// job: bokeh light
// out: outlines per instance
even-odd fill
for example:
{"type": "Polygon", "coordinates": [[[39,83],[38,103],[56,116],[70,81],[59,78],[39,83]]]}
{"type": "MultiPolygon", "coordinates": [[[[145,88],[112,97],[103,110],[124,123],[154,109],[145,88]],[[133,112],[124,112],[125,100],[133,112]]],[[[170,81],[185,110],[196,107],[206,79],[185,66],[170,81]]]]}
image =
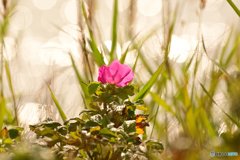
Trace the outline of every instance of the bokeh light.
{"type": "Polygon", "coordinates": [[[58,9],[50,9],[52,10],[43,11],[43,13],[41,15],[41,24],[48,33],[56,33],[60,30],[58,29],[63,25],[64,25],[63,19],[60,18],[56,19],[56,17],[60,17],[61,14],[60,13],[58,9]]]}
{"type": "Polygon", "coordinates": [[[34,5],[38,8],[42,10],[46,10],[50,9],[56,5],[57,1],[58,0],[33,0],[34,5]]]}
{"type": "Polygon", "coordinates": [[[55,37],[51,39],[46,43],[42,46],[39,52],[40,60],[41,60],[47,65],[54,65],[58,64],[62,66],[71,65],[71,63],[68,53],[67,55],[68,51],[61,45],[60,40],[58,37],[55,37]]]}
{"type": "Polygon", "coordinates": [[[28,28],[32,23],[33,17],[32,13],[29,8],[22,6],[18,6],[14,9],[13,14],[10,19],[10,23],[11,27],[17,30],[24,30],[28,28]]]}
{"type": "MultiPolygon", "coordinates": [[[[104,47],[103,45],[100,45],[98,48],[101,52],[102,53],[104,58],[104,61],[107,65],[109,62],[109,56],[106,52],[106,48],[107,50],[107,52],[110,53],[112,45],[112,41],[108,40],[110,41],[105,41],[104,43],[104,47]]],[[[116,45],[116,49],[115,53],[117,53],[117,58],[120,59],[121,57],[121,53],[122,55],[121,50],[121,48],[119,44],[116,45]]]]}
{"type": "Polygon", "coordinates": [[[185,61],[189,56],[190,58],[192,53],[193,55],[195,48],[196,50],[197,42],[198,42],[196,38],[192,36],[185,35],[178,37],[180,36],[173,35],[171,41],[171,47],[170,49],[169,58],[172,59],[172,60],[180,63],[185,61]]]}
{"type": "Polygon", "coordinates": [[[206,6],[205,10],[207,11],[214,12],[220,8],[223,2],[223,0],[207,0],[206,2],[206,6]]]}
{"type": "Polygon", "coordinates": [[[81,38],[81,33],[80,29],[77,25],[69,24],[64,26],[63,26],[60,31],[58,35],[58,37],[62,45],[65,48],[76,58],[80,58],[80,48],[79,41],[81,38]]]}
{"type": "Polygon", "coordinates": [[[4,55],[4,59],[5,59],[9,61],[13,59],[16,55],[16,46],[15,39],[14,39],[10,37],[5,37],[4,40],[4,46],[5,46],[3,54],[4,55]]]}
{"type": "Polygon", "coordinates": [[[23,60],[30,63],[35,64],[40,64],[41,62],[38,54],[41,47],[46,41],[46,39],[39,37],[27,37],[23,39],[22,38],[20,45],[20,54],[23,60]]]}
{"type": "Polygon", "coordinates": [[[77,6],[77,4],[76,0],[70,0],[66,1],[62,6],[61,11],[62,16],[70,23],[75,24],[79,23],[78,22],[77,6]]]}
{"type": "Polygon", "coordinates": [[[203,25],[201,26],[204,39],[207,48],[210,48],[218,46],[224,46],[226,42],[231,31],[230,27],[227,25],[223,23],[216,23],[209,27],[205,25],[203,25]]]}
{"type": "Polygon", "coordinates": [[[160,12],[162,7],[162,1],[160,0],[138,0],[137,3],[137,5],[139,12],[145,16],[153,16],[160,12]]]}

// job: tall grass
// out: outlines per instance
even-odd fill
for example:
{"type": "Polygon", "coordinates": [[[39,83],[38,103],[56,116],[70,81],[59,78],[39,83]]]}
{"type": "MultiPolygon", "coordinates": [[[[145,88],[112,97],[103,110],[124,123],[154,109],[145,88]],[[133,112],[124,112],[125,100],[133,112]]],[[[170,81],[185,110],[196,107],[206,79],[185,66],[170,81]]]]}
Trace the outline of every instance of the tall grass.
{"type": "MultiPolygon", "coordinates": [[[[204,36],[199,29],[199,40],[195,50],[193,56],[183,63],[178,63],[169,59],[169,55],[171,43],[171,38],[174,32],[174,28],[179,11],[176,9],[172,17],[169,17],[168,24],[164,26],[163,35],[167,35],[160,54],[164,54],[164,58],[157,61],[159,66],[156,70],[152,70],[152,64],[144,58],[149,53],[142,51],[142,45],[137,45],[135,38],[130,36],[132,43],[122,55],[120,61],[123,63],[131,50],[136,49],[138,55],[136,58],[134,68],[135,74],[142,74],[136,72],[135,68],[139,67],[137,63],[142,63],[144,68],[150,75],[149,80],[142,85],[138,94],[132,100],[142,99],[144,98],[149,99],[146,104],[149,108],[148,114],[150,114],[153,129],[144,136],[156,137],[165,144],[165,151],[161,158],[166,159],[202,159],[209,158],[211,151],[225,151],[239,152],[239,147],[236,147],[230,143],[238,136],[236,129],[239,125],[238,121],[239,117],[235,114],[231,112],[233,105],[231,94],[237,90],[238,86],[237,79],[234,79],[234,75],[228,71],[232,66],[236,66],[239,70],[238,57],[238,35],[231,34],[228,41],[223,48],[217,51],[217,59],[212,59],[209,54],[205,46],[204,36]],[[204,63],[203,56],[207,57],[210,68],[203,71],[201,67],[204,63]],[[217,100],[218,95],[223,95],[226,107],[217,100]],[[236,89],[230,90],[232,85],[236,85],[236,89]],[[228,137],[223,137],[226,133],[228,137]]],[[[112,42],[112,48],[109,54],[110,62],[113,60],[116,40],[117,40],[117,22],[116,4],[115,0],[113,8],[112,42]]],[[[91,42],[96,42],[95,38],[92,34],[89,41],[93,58],[96,59],[101,51],[96,51],[95,45],[91,45],[91,42]],[[94,52],[98,53],[96,56],[94,52]]],[[[148,38],[141,37],[137,35],[138,39],[143,40],[143,45],[155,32],[153,31],[148,38]]],[[[141,84],[139,77],[134,80],[134,84],[141,84]]],[[[87,24],[88,29],[92,31],[96,28],[90,28],[87,24]]],[[[133,34],[131,29],[125,32],[133,34]]],[[[132,6],[130,13],[134,15],[132,6]]],[[[84,15],[85,20],[88,21],[85,12],[84,15]]],[[[233,9],[237,12],[237,8],[233,9]]],[[[103,42],[98,43],[103,45],[103,42]]],[[[101,64],[96,61],[96,64],[101,64]]]]}
{"type": "Polygon", "coordinates": [[[0,110],[1,114],[0,119],[0,129],[2,129],[4,121],[7,119],[7,121],[9,121],[15,125],[19,125],[18,120],[18,113],[15,95],[14,90],[12,84],[11,78],[11,74],[9,68],[9,64],[7,59],[8,55],[4,56],[4,52],[6,49],[4,38],[8,34],[9,30],[9,19],[13,13],[12,13],[16,5],[16,1],[11,1],[11,4],[9,1],[5,0],[3,0],[3,9],[1,13],[2,20],[0,26],[1,49],[1,61],[0,68],[1,66],[0,84],[0,88],[1,88],[0,92],[1,96],[0,101],[0,110]],[[10,120],[12,119],[12,116],[9,109],[6,105],[9,100],[8,96],[7,98],[5,95],[4,81],[6,81],[8,83],[11,94],[11,100],[14,113],[13,115],[14,119],[14,121],[10,120]],[[8,100],[8,101],[6,100],[6,97],[8,100]],[[4,76],[5,74],[6,76],[6,77],[4,76]]]}

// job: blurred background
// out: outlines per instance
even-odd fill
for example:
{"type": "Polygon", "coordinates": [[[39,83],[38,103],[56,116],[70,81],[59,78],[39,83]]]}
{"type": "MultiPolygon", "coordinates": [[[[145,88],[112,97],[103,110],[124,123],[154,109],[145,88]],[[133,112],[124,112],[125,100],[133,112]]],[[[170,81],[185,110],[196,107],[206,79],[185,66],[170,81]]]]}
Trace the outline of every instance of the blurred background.
{"type": "MultiPolygon", "coordinates": [[[[236,87],[229,85],[228,74],[232,76],[238,82],[236,76],[239,71],[239,45],[240,18],[226,0],[119,0],[116,31],[117,36],[114,59],[120,59],[126,55],[124,62],[134,69],[135,77],[132,83],[138,85],[140,89],[147,83],[162,62],[167,59],[168,63],[151,89],[152,94],[145,97],[146,106],[149,107],[149,112],[153,125],[147,130],[148,136],[157,138],[164,142],[165,146],[170,146],[171,152],[166,149],[166,155],[173,155],[177,158],[184,156],[180,151],[196,148],[207,149],[224,145],[224,141],[218,137],[225,132],[233,133],[237,128],[231,122],[219,106],[227,112],[239,113],[238,97],[240,93],[237,89],[232,91],[236,87]],[[153,100],[154,96],[163,99],[165,103],[153,100]],[[202,120],[203,115],[207,116],[207,121],[202,120]],[[210,135],[211,141],[206,140],[210,135]],[[202,106],[203,110],[197,110],[202,106]],[[165,107],[169,105],[172,109],[165,107]],[[198,134],[203,128],[203,132],[198,134]]],[[[48,83],[67,117],[76,117],[85,106],[83,92],[75,73],[69,53],[71,53],[80,74],[84,78],[84,82],[97,81],[99,67],[94,56],[90,53],[92,48],[88,43],[88,39],[94,40],[98,49],[103,56],[106,66],[111,60],[111,50],[113,38],[114,0],[19,0],[9,14],[8,30],[4,37],[3,58],[8,61],[12,84],[16,101],[18,117],[20,124],[25,125],[37,123],[49,117],[57,121],[62,121],[49,92],[46,83],[48,83]],[[86,8],[86,17],[83,16],[83,8],[86,8]]],[[[6,98],[13,96],[7,79],[3,80],[3,90],[6,98]]],[[[199,154],[204,159],[209,159],[210,152],[204,153],[199,154]]],[[[233,0],[236,6],[240,9],[240,1],[233,0]]],[[[13,102],[9,101],[8,105],[10,110],[13,102]]],[[[1,6],[2,14],[4,11],[4,2],[1,6]]],[[[8,73],[3,72],[2,77],[6,77],[8,73]]],[[[7,0],[8,6],[14,1],[7,0]]],[[[236,119],[240,118],[236,115],[236,119]]]]}

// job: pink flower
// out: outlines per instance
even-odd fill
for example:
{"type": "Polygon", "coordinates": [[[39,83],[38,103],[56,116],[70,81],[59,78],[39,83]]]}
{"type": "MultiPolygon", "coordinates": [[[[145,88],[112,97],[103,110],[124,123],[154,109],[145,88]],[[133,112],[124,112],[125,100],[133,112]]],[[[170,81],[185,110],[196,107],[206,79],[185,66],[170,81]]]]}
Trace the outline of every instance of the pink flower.
{"type": "Polygon", "coordinates": [[[132,70],[127,65],[123,65],[118,61],[116,60],[112,62],[109,67],[105,65],[99,68],[99,72],[98,81],[102,83],[102,84],[109,83],[107,84],[112,84],[123,87],[127,85],[134,77],[134,74],[132,70]]]}

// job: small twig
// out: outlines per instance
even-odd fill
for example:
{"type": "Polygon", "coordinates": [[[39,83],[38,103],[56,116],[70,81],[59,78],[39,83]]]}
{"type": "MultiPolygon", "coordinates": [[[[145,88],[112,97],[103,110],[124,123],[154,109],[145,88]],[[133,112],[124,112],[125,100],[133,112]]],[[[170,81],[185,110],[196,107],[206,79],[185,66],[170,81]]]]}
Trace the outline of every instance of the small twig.
{"type": "Polygon", "coordinates": [[[86,151],[90,159],[93,160],[93,158],[88,150],[86,151]]]}
{"type": "Polygon", "coordinates": [[[93,81],[93,76],[89,61],[89,60],[86,48],[86,42],[84,34],[83,34],[82,38],[83,37],[82,39],[84,46],[83,50],[87,64],[88,68],[90,73],[91,81],[93,81]]]}
{"type": "Polygon", "coordinates": [[[82,81],[81,82],[87,86],[88,86],[88,84],[82,81]]]}

